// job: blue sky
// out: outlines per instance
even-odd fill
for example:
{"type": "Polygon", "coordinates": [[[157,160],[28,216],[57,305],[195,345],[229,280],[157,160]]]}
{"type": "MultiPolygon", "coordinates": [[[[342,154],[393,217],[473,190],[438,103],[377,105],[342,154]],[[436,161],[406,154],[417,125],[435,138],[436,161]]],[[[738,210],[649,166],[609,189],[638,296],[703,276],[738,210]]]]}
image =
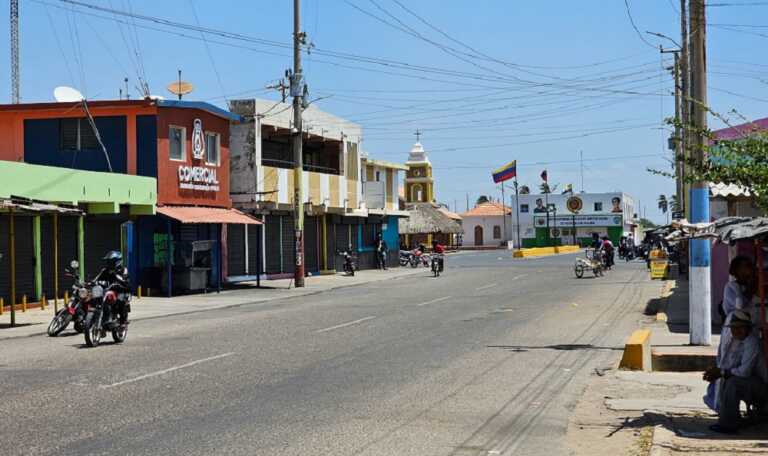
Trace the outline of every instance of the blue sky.
{"type": "MultiPolygon", "coordinates": [[[[655,203],[660,193],[673,193],[673,181],[646,173],[646,167],[669,168],[662,119],[673,114],[672,79],[662,67],[659,52],[641,40],[630,24],[624,0],[538,1],[498,0],[303,0],[303,25],[317,51],[305,57],[305,71],[312,97],[322,109],[360,123],[365,131],[364,150],[381,159],[405,161],[418,127],[436,170],[438,199],[463,212],[467,193],[472,202],[481,194],[499,195],[489,176],[493,169],[513,159],[518,159],[520,184],[538,185],[541,169],[548,169],[551,182],[581,188],[578,157],[583,150],[585,190],[592,192],[624,190],[642,203],[649,219],[664,220],[655,203]]],[[[96,5],[247,36],[243,40],[196,32],[137,19],[123,18],[56,0],[21,0],[22,101],[51,101],[53,87],[70,84],[94,99],[116,98],[127,75],[135,98],[138,73],[145,75],[152,93],[167,96],[165,88],[180,68],[197,89],[190,97],[224,106],[225,99],[252,96],[277,98],[263,87],[279,79],[291,63],[289,50],[278,45],[291,43],[292,12],[290,0],[162,0],[83,0],[96,5]]],[[[708,9],[709,101],[714,110],[726,114],[733,109],[746,118],[768,117],[768,63],[764,49],[768,41],[768,3],[733,0],[708,9]]],[[[628,2],[637,28],[679,38],[678,0],[632,0],[628,2]]],[[[10,101],[9,72],[0,72],[0,100],[10,101]]],[[[0,36],[8,37],[8,22],[0,20],[0,36]]],[[[9,62],[7,44],[0,49],[0,61],[9,62]]],[[[643,34],[652,45],[671,43],[643,34]]],[[[723,125],[712,118],[711,126],[723,125]]]]}

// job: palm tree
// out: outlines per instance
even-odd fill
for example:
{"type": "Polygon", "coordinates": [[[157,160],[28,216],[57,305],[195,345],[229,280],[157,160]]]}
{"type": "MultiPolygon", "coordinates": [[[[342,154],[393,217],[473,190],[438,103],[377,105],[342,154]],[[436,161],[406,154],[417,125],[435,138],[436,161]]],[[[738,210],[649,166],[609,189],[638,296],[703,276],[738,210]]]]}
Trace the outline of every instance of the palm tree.
{"type": "Polygon", "coordinates": [[[668,200],[669,202],[669,207],[672,212],[676,212],[681,211],[681,206],[680,202],[677,197],[677,195],[671,195],[668,200]]]}
{"type": "Polygon", "coordinates": [[[556,191],[558,186],[558,184],[551,186],[546,182],[542,182],[539,187],[541,194],[550,194],[556,191]]]}
{"type": "Polygon", "coordinates": [[[530,194],[530,188],[526,185],[521,185],[519,189],[519,194],[530,194]]]}
{"type": "Polygon", "coordinates": [[[658,197],[657,203],[658,201],[658,207],[662,212],[662,213],[666,215],[668,211],[669,207],[669,204],[666,196],[662,194],[658,197]]]}

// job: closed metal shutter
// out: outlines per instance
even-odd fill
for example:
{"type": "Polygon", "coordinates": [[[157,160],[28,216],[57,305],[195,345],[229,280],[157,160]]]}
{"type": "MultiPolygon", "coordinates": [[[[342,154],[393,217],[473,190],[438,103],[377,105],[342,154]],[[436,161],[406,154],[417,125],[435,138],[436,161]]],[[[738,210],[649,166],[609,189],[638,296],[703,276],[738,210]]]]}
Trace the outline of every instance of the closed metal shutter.
{"type": "Polygon", "coordinates": [[[17,216],[15,225],[16,245],[16,280],[17,298],[20,302],[22,295],[26,295],[29,301],[36,300],[35,292],[34,281],[35,258],[34,253],[32,216],[17,216]]]}
{"type": "Polygon", "coordinates": [[[320,237],[318,231],[318,217],[305,217],[305,262],[306,260],[305,268],[306,272],[310,272],[315,273],[319,272],[319,256],[320,250],[319,245],[320,237]]]}
{"type": "Polygon", "coordinates": [[[277,274],[281,272],[281,257],[282,253],[281,240],[281,217],[274,215],[267,215],[265,218],[265,244],[266,274],[277,274]]]}
{"type": "Polygon", "coordinates": [[[287,216],[282,216],[282,246],[283,262],[282,273],[294,273],[295,269],[295,241],[293,217],[287,216]]]}
{"type": "Polygon", "coordinates": [[[336,226],[333,222],[332,224],[332,220],[329,216],[326,220],[326,243],[327,267],[330,269],[335,269],[336,245],[336,232],[335,230],[336,226]]]}
{"type": "Polygon", "coordinates": [[[74,278],[65,275],[65,269],[68,268],[72,260],[78,260],[78,229],[79,217],[73,217],[59,217],[59,286],[59,292],[62,297],[65,290],[68,290],[74,284],[74,278]]]}
{"type": "Polygon", "coordinates": [[[91,278],[100,271],[103,266],[102,259],[106,253],[113,250],[121,251],[121,221],[117,219],[107,219],[93,218],[87,217],[85,223],[85,269],[87,277],[91,278]]]}
{"type": "MultiPolygon", "coordinates": [[[[41,266],[42,274],[42,290],[44,295],[48,298],[54,298],[54,271],[55,267],[54,236],[53,230],[54,226],[53,220],[53,216],[48,215],[41,217],[41,254],[42,262],[41,266]]],[[[60,263],[63,260],[59,258],[60,263]]]]}
{"type": "Polygon", "coordinates": [[[0,297],[2,297],[6,305],[10,304],[10,262],[9,239],[9,216],[5,214],[0,214],[0,297]]]}
{"type": "Polygon", "coordinates": [[[262,272],[261,259],[262,252],[261,239],[261,232],[263,228],[263,225],[247,225],[248,247],[248,260],[249,268],[248,275],[256,275],[260,272],[262,272]]]}
{"type": "Polygon", "coordinates": [[[337,253],[340,251],[344,251],[348,250],[350,241],[349,234],[349,229],[350,225],[342,224],[334,224],[335,236],[335,245],[337,250],[334,254],[335,262],[335,267],[337,271],[343,271],[343,258],[337,253]]]}
{"type": "Polygon", "coordinates": [[[242,224],[227,224],[227,254],[228,276],[241,276],[246,274],[245,267],[246,252],[245,251],[245,230],[248,225],[242,224]]]}

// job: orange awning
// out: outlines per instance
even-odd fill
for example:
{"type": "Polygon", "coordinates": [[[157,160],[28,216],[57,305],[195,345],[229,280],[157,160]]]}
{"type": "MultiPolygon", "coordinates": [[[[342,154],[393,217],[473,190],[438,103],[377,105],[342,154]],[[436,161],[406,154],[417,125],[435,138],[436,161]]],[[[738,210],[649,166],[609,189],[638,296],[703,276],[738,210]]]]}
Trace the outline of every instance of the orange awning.
{"type": "Polygon", "coordinates": [[[183,206],[158,206],[156,212],[179,221],[186,224],[198,224],[202,223],[221,224],[262,224],[262,222],[246,214],[235,209],[183,206]]]}

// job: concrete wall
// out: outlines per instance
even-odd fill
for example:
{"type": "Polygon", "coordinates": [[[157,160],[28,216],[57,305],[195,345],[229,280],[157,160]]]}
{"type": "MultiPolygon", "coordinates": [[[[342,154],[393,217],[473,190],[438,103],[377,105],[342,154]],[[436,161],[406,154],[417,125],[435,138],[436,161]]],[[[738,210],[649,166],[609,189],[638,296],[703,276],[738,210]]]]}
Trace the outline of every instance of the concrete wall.
{"type": "Polygon", "coordinates": [[[463,246],[499,246],[505,239],[510,240],[514,240],[516,236],[512,229],[511,217],[507,216],[506,237],[504,234],[504,222],[502,216],[487,216],[483,217],[465,216],[462,221],[463,233],[463,246]],[[477,227],[482,228],[483,237],[481,245],[476,243],[475,232],[477,227]],[[499,227],[501,236],[498,239],[493,237],[495,225],[499,227]]]}

